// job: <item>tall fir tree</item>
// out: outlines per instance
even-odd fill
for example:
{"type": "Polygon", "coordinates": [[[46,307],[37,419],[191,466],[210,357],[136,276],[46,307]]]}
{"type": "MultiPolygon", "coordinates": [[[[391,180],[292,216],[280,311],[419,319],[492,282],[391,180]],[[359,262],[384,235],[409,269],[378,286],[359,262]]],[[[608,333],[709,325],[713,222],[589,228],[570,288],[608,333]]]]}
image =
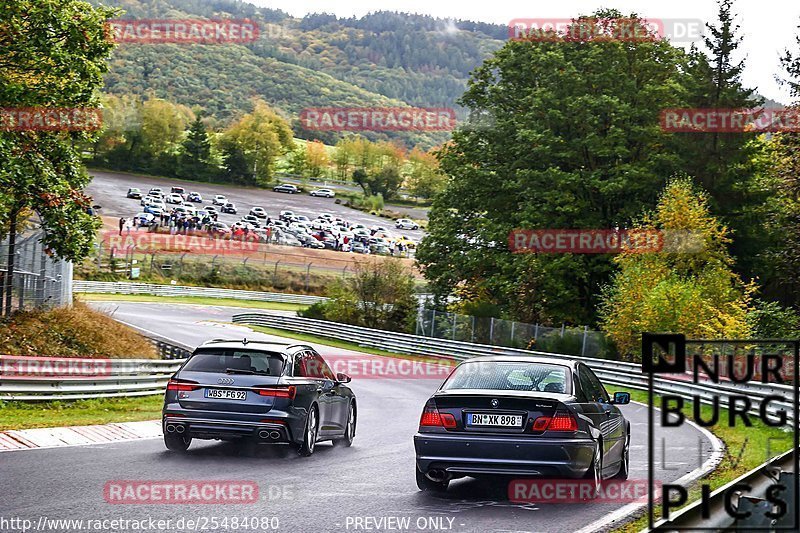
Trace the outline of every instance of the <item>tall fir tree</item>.
{"type": "MultiPolygon", "coordinates": [[[[710,207],[732,231],[731,253],[736,259],[736,271],[749,279],[768,276],[771,271],[769,265],[762,260],[762,253],[766,246],[763,207],[771,192],[760,185],[759,178],[759,154],[764,150],[764,142],[754,134],[742,133],[697,132],[673,135],[676,151],[683,156],[685,172],[710,195],[710,207]]],[[[704,39],[705,52],[694,47],[690,50],[687,65],[687,106],[692,108],[749,109],[760,107],[764,100],[751,89],[744,86],[741,77],[746,61],[735,58],[743,39],[733,11],[734,0],[719,0],[718,19],[717,24],[706,24],[707,34],[704,39]]]]}
{"type": "Polygon", "coordinates": [[[210,164],[211,152],[211,143],[204,124],[199,113],[190,127],[187,136],[182,145],[178,172],[180,176],[189,179],[204,179],[210,175],[212,169],[210,164]]]}

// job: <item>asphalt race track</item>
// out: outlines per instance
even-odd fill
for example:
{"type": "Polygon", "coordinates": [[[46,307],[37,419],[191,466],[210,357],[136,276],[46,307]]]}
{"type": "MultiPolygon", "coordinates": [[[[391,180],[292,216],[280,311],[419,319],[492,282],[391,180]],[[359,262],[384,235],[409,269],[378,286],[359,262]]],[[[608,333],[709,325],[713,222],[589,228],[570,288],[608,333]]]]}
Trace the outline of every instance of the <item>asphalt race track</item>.
{"type": "MultiPolygon", "coordinates": [[[[240,445],[195,440],[186,456],[168,453],[160,439],[121,443],[0,453],[0,516],[28,518],[35,524],[42,515],[50,519],[172,519],[197,519],[201,517],[278,517],[278,531],[295,532],[383,531],[530,532],[577,532],[624,505],[619,503],[545,504],[512,504],[507,499],[507,482],[486,483],[467,479],[453,482],[445,496],[418,492],[414,478],[414,454],[412,441],[424,401],[439,386],[439,379],[364,379],[354,379],[351,385],[357,396],[359,412],[356,440],[350,449],[321,443],[311,458],[302,458],[286,446],[260,446],[254,450],[240,445]],[[236,505],[152,505],[107,503],[102,493],[106,482],[118,480],[200,480],[205,479],[251,480],[259,484],[260,502],[236,505]],[[396,522],[370,522],[391,517],[410,518],[408,529],[396,529],[396,522]]],[[[174,304],[104,303],[95,305],[114,312],[115,318],[194,346],[209,338],[261,338],[268,337],[214,321],[227,321],[235,310],[229,308],[174,304]]],[[[710,444],[695,428],[684,426],[671,429],[666,452],[658,445],[656,475],[663,481],[674,480],[697,468],[708,455],[710,444]]],[[[633,404],[621,407],[632,425],[631,479],[647,479],[646,408],[633,404]]],[[[319,346],[320,353],[363,357],[363,354],[319,346]]]]}
{"type": "MultiPolygon", "coordinates": [[[[101,206],[100,215],[114,217],[131,217],[143,210],[139,200],[127,199],[126,194],[129,187],[139,188],[145,195],[151,187],[160,187],[168,194],[171,186],[183,186],[187,192],[197,192],[201,194],[204,206],[210,205],[214,195],[222,194],[239,209],[236,215],[220,213],[219,220],[230,225],[249,213],[250,207],[262,206],[271,218],[276,219],[282,210],[292,210],[295,214],[308,216],[312,220],[321,213],[327,212],[354,223],[362,223],[368,227],[379,225],[386,227],[395,235],[404,235],[418,242],[423,236],[422,230],[395,230],[393,221],[336,204],[334,199],[315,197],[306,194],[295,194],[277,193],[269,189],[246,188],[229,185],[181,181],[101,171],[90,171],[93,179],[85,191],[94,198],[94,203],[101,206]]],[[[420,214],[415,210],[409,209],[410,214],[420,214]]]]}

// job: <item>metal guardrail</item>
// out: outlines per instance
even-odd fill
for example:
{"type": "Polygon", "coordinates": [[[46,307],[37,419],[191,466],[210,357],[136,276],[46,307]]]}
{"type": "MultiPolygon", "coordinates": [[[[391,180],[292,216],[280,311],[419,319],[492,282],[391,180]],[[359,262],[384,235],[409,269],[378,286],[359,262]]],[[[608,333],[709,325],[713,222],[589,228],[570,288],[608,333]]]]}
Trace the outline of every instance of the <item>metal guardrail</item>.
{"type": "MultiPolygon", "coordinates": [[[[177,296],[223,298],[238,300],[249,300],[269,302],[293,303],[310,305],[322,301],[326,301],[330,298],[319,296],[230,289],[174,285],[125,282],[111,282],[76,280],[72,283],[74,293],[123,294],[131,294],[161,296],[177,296]]],[[[422,305],[434,295],[428,293],[421,293],[414,295],[422,305]]]]}
{"type": "Polygon", "coordinates": [[[313,304],[317,302],[328,300],[324,297],[305,295],[241,290],[173,285],[123,282],[82,281],[77,279],[73,283],[73,292],[80,293],[131,294],[162,296],[182,296],[220,298],[243,300],[305,304],[313,304]]]}
{"type": "Polygon", "coordinates": [[[31,401],[58,400],[69,400],[162,394],[170,377],[186,359],[161,360],[137,359],[59,358],[12,356],[0,356],[0,400],[31,401]]]}
{"type": "MultiPolygon", "coordinates": [[[[241,313],[233,316],[233,323],[262,326],[287,330],[357,343],[361,346],[399,353],[432,356],[447,356],[459,360],[488,355],[537,355],[553,359],[572,360],[574,356],[449,340],[373,329],[326,321],[295,317],[257,313],[241,313]]],[[[677,379],[654,377],[654,389],[655,393],[672,393],[690,400],[696,398],[705,403],[711,402],[720,392],[744,393],[758,400],[771,395],[786,395],[789,399],[785,402],[770,402],[770,415],[782,409],[789,415],[794,414],[791,399],[792,388],[786,385],[754,383],[732,384],[694,383],[677,379]]],[[[605,382],[641,390],[648,390],[648,375],[643,373],[640,364],[592,358],[577,357],[590,366],[600,379],[605,382]]],[[[758,414],[757,401],[751,413],[758,414]]]]}
{"type": "Polygon", "coordinates": [[[797,514],[800,510],[793,508],[795,496],[794,489],[798,473],[793,471],[796,465],[795,450],[789,450],[763,464],[712,492],[708,499],[708,504],[705,511],[710,515],[707,519],[703,517],[704,510],[702,499],[689,505],[654,524],[652,531],[683,531],[701,529],[707,530],[726,531],[732,528],[743,531],[772,531],[778,528],[789,530],[796,527],[797,514]],[[770,518],[766,513],[773,511],[773,504],[764,499],[770,486],[774,486],[776,479],[787,488],[782,497],[787,506],[787,512],[779,519],[770,518]],[[735,520],[725,509],[726,499],[738,485],[750,485],[747,497],[741,495],[735,505],[736,512],[751,513],[746,519],[735,520]]]}

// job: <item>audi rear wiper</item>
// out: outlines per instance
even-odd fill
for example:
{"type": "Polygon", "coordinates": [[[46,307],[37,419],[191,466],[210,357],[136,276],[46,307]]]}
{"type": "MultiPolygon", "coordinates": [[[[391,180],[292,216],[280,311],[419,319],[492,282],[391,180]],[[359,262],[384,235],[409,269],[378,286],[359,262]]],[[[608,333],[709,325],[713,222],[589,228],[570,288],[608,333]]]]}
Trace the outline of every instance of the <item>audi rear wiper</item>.
{"type": "Polygon", "coordinates": [[[233,374],[241,374],[264,375],[272,375],[268,372],[264,371],[255,371],[251,370],[241,369],[226,368],[226,373],[233,374]]]}

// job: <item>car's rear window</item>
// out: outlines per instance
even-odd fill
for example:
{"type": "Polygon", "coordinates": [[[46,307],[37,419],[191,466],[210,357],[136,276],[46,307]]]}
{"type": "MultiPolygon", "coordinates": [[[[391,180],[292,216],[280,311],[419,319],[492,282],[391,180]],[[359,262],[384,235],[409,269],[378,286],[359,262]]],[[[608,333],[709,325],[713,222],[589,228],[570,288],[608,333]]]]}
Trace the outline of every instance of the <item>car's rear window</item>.
{"type": "Polygon", "coordinates": [[[228,371],[242,371],[246,373],[251,372],[263,375],[281,376],[284,366],[284,355],[274,352],[239,350],[228,350],[211,349],[199,351],[193,355],[183,368],[184,371],[224,373],[228,371]]]}
{"type": "Polygon", "coordinates": [[[446,381],[441,390],[467,389],[512,390],[540,392],[570,393],[569,369],[563,366],[544,363],[493,361],[477,361],[462,363],[446,381]]]}

